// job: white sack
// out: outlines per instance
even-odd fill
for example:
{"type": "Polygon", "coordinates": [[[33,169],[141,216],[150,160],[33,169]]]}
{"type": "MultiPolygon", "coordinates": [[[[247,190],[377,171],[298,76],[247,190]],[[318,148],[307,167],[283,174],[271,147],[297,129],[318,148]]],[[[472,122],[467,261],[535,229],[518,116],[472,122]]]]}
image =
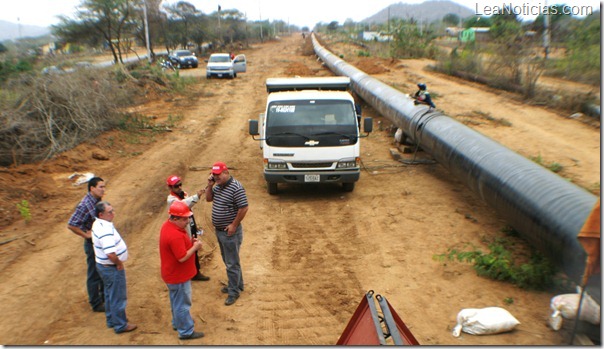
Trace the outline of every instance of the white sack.
{"type": "Polygon", "coordinates": [[[470,308],[466,309],[462,309],[457,316],[457,324],[453,330],[452,334],[456,337],[459,337],[462,331],[469,334],[478,335],[494,334],[511,331],[520,323],[517,319],[506,310],[498,307],[487,307],[489,308],[477,309],[470,308]]]}
{"type": "Polygon", "coordinates": [[[402,142],[403,136],[403,130],[400,128],[398,128],[394,135],[395,141],[399,144],[403,143],[402,142]]]}
{"type": "MultiPolygon", "coordinates": [[[[548,322],[551,328],[557,331],[562,327],[563,318],[570,319],[575,319],[577,312],[580,298],[581,288],[577,287],[577,294],[564,294],[553,297],[551,300],[550,306],[553,312],[548,320],[548,322]]],[[[585,292],[581,308],[580,320],[588,322],[596,325],[600,324],[600,307],[587,292],[585,292]]]]}

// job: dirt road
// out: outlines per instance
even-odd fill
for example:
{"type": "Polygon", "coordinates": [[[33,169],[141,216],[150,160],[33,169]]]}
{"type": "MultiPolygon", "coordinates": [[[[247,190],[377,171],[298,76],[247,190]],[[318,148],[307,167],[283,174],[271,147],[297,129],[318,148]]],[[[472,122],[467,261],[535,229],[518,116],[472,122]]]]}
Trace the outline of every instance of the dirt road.
{"type": "MultiPolygon", "coordinates": [[[[135,110],[144,115],[155,115],[158,122],[182,115],[178,127],[149,144],[116,138],[115,134],[105,135],[46,163],[0,170],[1,196],[13,206],[19,197],[31,192],[32,222],[17,221],[2,231],[2,241],[27,234],[0,247],[0,343],[12,345],[165,345],[184,344],[209,345],[334,345],[366,291],[371,290],[386,297],[422,345],[566,345],[568,331],[553,332],[546,325],[552,293],[525,291],[512,285],[480,278],[468,264],[435,262],[432,257],[454,247],[462,249],[472,245],[486,250],[487,241],[502,234],[506,222],[437,164],[406,166],[391,159],[392,137],[386,132],[377,130],[361,144],[365,170],[353,193],[343,193],[338,186],[284,186],[278,196],[268,196],[262,174],[260,146],[247,135],[247,120],[261,114],[265,101],[265,78],[304,73],[317,76],[331,75],[311,56],[301,56],[302,39],[296,35],[245,50],[249,61],[248,72],[233,80],[199,79],[194,99],[155,99],[135,110]],[[235,305],[226,307],[220,289],[227,278],[211,227],[210,204],[200,202],[193,210],[205,229],[203,266],[211,281],[193,283],[193,314],[197,330],[205,331],[205,338],[182,343],[170,326],[171,315],[167,290],[159,274],[158,236],[160,227],[167,217],[165,178],[172,173],[181,175],[188,193],[204,187],[210,165],[218,159],[227,163],[233,176],[245,185],[251,207],[244,221],[244,240],[241,254],[246,288],[235,305]],[[117,211],[115,223],[131,250],[126,266],[128,285],[128,318],[140,328],[130,333],[117,335],[105,327],[104,314],[91,312],[86,300],[83,240],[66,230],[66,221],[86,189],[67,180],[70,173],[92,171],[107,180],[106,198],[117,211]],[[451,333],[461,308],[506,307],[521,323],[514,332],[499,335],[453,337],[451,333]],[[92,150],[107,153],[109,162],[91,159],[92,150]]],[[[411,61],[393,65],[378,78],[412,87],[419,78],[440,96],[434,100],[448,115],[488,115],[507,118],[513,126],[504,127],[486,120],[471,125],[525,155],[539,155],[565,165],[564,174],[583,184],[600,183],[600,130],[542,109],[509,102],[504,97],[474,85],[421,71],[422,61],[411,61]]],[[[366,106],[363,113],[386,125],[387,121],[366,106]]],[[[204,68],[182,71],[181,75],[205,76],[204,68]]]]}

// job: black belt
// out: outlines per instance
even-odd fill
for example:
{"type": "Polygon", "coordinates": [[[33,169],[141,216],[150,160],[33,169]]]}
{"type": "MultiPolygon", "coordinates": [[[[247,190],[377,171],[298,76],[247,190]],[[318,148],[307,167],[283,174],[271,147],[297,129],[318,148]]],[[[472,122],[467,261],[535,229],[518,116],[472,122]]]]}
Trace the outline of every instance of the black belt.
{"type": "Polygon", "coordinates": [[[104,267],[114,267],[115,269],[116,265],[114,264],[108,265],[104,264],[100,264],[104,267]]]}

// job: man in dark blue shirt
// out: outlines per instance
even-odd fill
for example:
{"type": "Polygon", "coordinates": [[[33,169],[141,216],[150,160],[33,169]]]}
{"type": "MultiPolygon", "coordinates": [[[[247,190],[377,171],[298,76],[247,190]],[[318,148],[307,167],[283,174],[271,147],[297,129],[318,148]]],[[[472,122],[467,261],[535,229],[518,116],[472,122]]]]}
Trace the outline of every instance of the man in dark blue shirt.
{"type": "Polygon", "coordinates": [[[104,288],[102,280],[96,268],[94,249],[92,242],[92,225],[96,217],[95,206],[101,199],[105,191],[105,183],[103,179],[99,177],[92,177],[88,183],[88,192],[77,206],[68,223],[68,229],[78,236],[84,238],[84,250],[86,255],[87,267],[87,282],[88,300],[94,312],[105,312],[104,303],[104,288]]]}

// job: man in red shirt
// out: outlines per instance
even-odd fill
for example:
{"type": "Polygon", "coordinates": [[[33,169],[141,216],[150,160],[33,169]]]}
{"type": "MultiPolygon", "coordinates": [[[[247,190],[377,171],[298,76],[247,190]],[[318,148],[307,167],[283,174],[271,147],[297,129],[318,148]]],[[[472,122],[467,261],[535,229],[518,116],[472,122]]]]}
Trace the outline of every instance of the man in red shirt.
{"type": "Polygon", "coordinates": [[[192,301],[191,278],[196,275],[197,270],[193,256],[196,256],[196,252],[202,247],[202,242],[196,239],[192,239],[188,236],[186,228],[192,213],[187,204],[181,201],[174,201],[169,208],[169,218],[162,226],[160,233],[159,245],[161,265],[161,275],[168,288],[172,313],[172,328],[178,331],[179,338],[184,340],[204,337],[204,332],[194,332],[194,321],[190,313],[192,301]]]}
{"type": "MultiPolygon", "coordinates": [[[[170,206],[174,201],[179,200],[185,202],[190,209],[198,202],[205,191],[205,189],[200,189],[194,196],[188,196],[186,192],[182,188],[182,182],[181,178],[175,175],[171,175],[166,181],[167,184],[170,190],[170,193],[167,198],[168,206],[170,206]]],[[[197,226],[194,216],[192,215],[189,220],[189,224],[186,228],[189,236],[197,239],[204,231],[197,226]]],[[[199,272],[191,279],[194,281],[206,281],[210,280],[210,277],[202,274],[198,255],[197,252],[194,259],[197,271],[199,272]]]]}

